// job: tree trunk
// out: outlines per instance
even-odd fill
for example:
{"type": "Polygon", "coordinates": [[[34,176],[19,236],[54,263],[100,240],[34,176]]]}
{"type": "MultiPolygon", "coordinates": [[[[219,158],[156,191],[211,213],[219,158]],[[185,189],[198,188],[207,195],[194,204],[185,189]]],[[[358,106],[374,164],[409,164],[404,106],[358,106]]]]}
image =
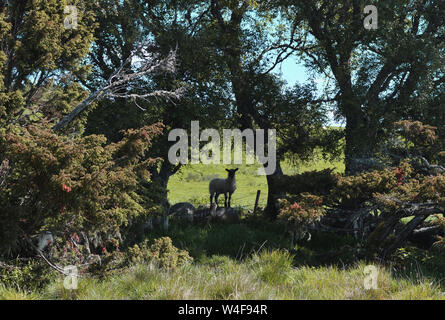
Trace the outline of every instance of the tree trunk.
{"type": "Polygon", "coordinates": [[[346,114],[346,120],[345,137],[346,141],[345,154],[345,172],[350,175],[364,171],[376,165],[373,158],[373,149],[375,145],[375,132],[360,109],[355,108],[346,114]]]}
{"type": "Polygon", "coordinates": [[[168,209],[170,205],[168,201],[168,191],[167,187],[168,187],[169,178],[177,171],[168,161],[164,161],[161,166],[159,170],[155,167],[152,168],[151,173],[151,178],[152,180],[160,185],[162,189],[161,193],[161,204],[167,209],[168,209]]]}
{"type": "Polygon", "coordinates": [[[266,176],[268,187],[268,195],[267,204],[264,212],[265,216],[271,219],[275,219],[279,212],[279,208],[278,199],[282,198],[286,195],[278,188],[277,181],[278,179],[283,176],[283,174],[279,159],[277,159],[276,168],[274,174],[266,176]]]}

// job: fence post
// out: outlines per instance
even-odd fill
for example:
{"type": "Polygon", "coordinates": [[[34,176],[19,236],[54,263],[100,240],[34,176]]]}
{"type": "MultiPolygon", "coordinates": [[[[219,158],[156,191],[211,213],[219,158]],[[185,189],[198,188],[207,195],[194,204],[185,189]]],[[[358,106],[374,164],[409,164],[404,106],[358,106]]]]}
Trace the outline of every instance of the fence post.
{"type": "Polygon", "coordinates": [[[253,213],[256,214],[257,209],[260,195],[261,191],[262,190],[257,190],[257,193],[255,202],[254,209],[253,213]]]}

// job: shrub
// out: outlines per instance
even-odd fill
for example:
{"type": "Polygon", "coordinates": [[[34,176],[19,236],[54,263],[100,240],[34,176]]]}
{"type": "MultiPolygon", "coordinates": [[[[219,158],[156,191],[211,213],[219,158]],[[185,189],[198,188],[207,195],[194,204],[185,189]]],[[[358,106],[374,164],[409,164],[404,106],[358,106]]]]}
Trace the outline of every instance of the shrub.
{"type": "Polygon", "coordinates": [[[174,269],[187,263],[193,261],[188,252],[184,250],[180,250],[174,246],[173,247],[172,240],[168,237],[163,237],[155,240],[149,248],[147,242],[142,243],[141,246],[135,245],[128,250],[128,260],[132,263],[154,262],[158,266],[161,268],[170,269],[174,269]]]}
{"type": "Polygon", "coordinates": [[[415,156],[422,156],[432,160],[441,150],[439,150],[438,137],[436,133],[437,129],[436,127],[425,124],[419,121],[415,121],[403,120],[404,121],[395,122],[393,133],[399,140],[406,157],[415,156]]]}
{"type": "Polygon", "coordinates": [[[375,193],[388,193],[397,188],[405,181],[412,172],[411,166],[407,162],[403,162],[396,168],[389,168],[381,170],[375,170],[368,172],[364,172],[351,176],[340,177],[331,192],[329,201],[334,205],[337,205],[346,210],[354,210],[358,209],[367,201],[373,200],[375,193]]]}
{"type": "Polygon", "coordinates": [[[329,194],[330,189],[334,187],[337,181],[339,176],[333,173],[333,169],[327,169],[319,171],[310,171],[290,176],[286,175],[279,178],[277,182],[277,188],[288,194],[294,195],[306,192],[314,194],[329,194]]]}
{"type": "Polygon", "coordinates": [[[147,168],[158,161],[146,156],[151,144],[151,138],[162,132],[162,125],[157,124],[136,130],[123,131],[124,138],[118,143],[106,144],[106,137],[99,135],[72,138],[56,135],[47,125],[31,125],[25,128],[13,127],[0,132],[0,156],[3,164],[0,169],[0,205],[2,209],[0,213],[0,255],[11,254],[19,249],[18,245],[23,238],[48,229],[67,236],[75,232],[83,231],[92,233],[115,234],[137,216],[145,213],[144,206],[148,200],[140,192],[140,180],[148,181],[150,177],[147,168]]]}
{"type": "Polygon", "coordinates": [[[30,291],[37,291],[42,289],[49,283],[54,280],[57,274],[49,269],[46,265],[39,261],[32,260],[25,262],[18,260],[8,262],[9,264],[0,263],[0,283],[7,289],[12,289],[29,292],[30,291]]]}
{"type": "Polygon", "coordinates": [[[281,208],[278,216],[278,220],[285,223],[289,229],[297,233],[298,237],[301,238],[306,232],[308,226],[320,220],[324,213],[323,204],[323,199],[322,197],[306,193],[304,193],[295,198],[299,200],[292,202],[286,199],[281,199],[280,204],[281,208]]]}

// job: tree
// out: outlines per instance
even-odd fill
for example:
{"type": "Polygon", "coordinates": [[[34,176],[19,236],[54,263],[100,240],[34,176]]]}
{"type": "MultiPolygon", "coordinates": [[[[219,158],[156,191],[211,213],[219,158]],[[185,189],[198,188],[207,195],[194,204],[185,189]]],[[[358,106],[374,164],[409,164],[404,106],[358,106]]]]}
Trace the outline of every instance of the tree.
{"type": "Polygon", "coordinates": [[[85,93],[83,89],[72,80],[71,73],[75,72],[84,76],[88,68],[81,66],[81,60],[87,55],[93,36],[92,31],[95,25],[92,11],[85,9],[83,0],[69,1],[78,7],[79,20],[77,28],[68,29],[64,28],[64,8],[69,2],[52,0],[48,1],[19,1],[13,0],[0,7],[0,36],[1,40],[0,53],[0,124],[4,126],[14,123],[22,123],[31,119],[35,120],[44,117],[53,118],[70,109],[75,103],[84,98],[85,93]]]}
{"type": "Polygon", "coordinates": [[[215,32],[214,47],[220,52],[229,73],[229,78],[235,99],[235,120],[240,129],[253,128],[271,129],[278,128],[279,138],[283,141],[279,148],[276,171],[272,174],[267,175],[268,191],[268,198],[266,212],[270,217],[275,218],[279,210],[278,200],[282,195],[276,187],[276,181],[283,173],[280,165],[280,161],[285,152],[290,152],[299,157],[304,158],[324,140],[322,127],[326,112],[323,108],[322,101],[316,101],[310,87],[295,88],[295,90],[284,93],[282,89],[283,85],[271,72],[283,59],[279,54],[270,62],[270,55],[282,47],[282,39],[278,38],[278,43],[271,40],[272,36],[264,29],[266,24],[277,18],[273,12],[266,10],[255,2],[243,1],[223,1],[213,0],[209,2],[212,21],[206,26],[215,32]]]}
{"type": "Polygon", "coordinates": [[[155,158],[148,155],[151,139],[162,131],[161,126],[141,126],[136,130],[126,130],[115,143],[107,143],[107,139],[100,135],[79,136],[78,132],[84,129],[87,112],[94,107],[93,101],[100,96],[110,99],[144,99],[152,96],[176,97],[176,91],[140,90],[137,85],[141,78],[173,70],[176,63],[174,52],[161,56],[157,53],[138,46],[113,71],[108,78],[102,79],[96,92],[90,94],[83,83],[90,68],[86,60],[96,26],[92,2],[77,1],[69,2],[77,7],[79,16],[77,28],[67,29],[64,25],[66,1],[35,1],[9,1],[7,5],[0,6],[0,71],[0,169],[1,199],[3,219],[9,223],[2,225],[2,254],[15,248],[16,241],[47,229],[62,233],[63,237],[75,229],[88,232],[113,232],[119,230],[142,213],[147,214],[153,211],[162,211],[152,200],[157,198],[155,192],[147,186],[140,187],[139,181],[151,182],[148,170],[156,164],[155,158]],[[138,61],[130,61],[135,50],[138,55],[138,61]],[[48,130],[61,120],[54,133],[48,130]]]}
{"type": "Polygon", "coordinates": [[[443,37],[444,23],[440,13],[445,9],[443,1],[428,0],[394,1],[374,1],[378,9],[378,30],[368,30],[363,27],[364,13],[364,3],[357,0],[351,0],[339,2],[325,1],[286,1],[279,1],[283,14],[290,22],[288,42],[283,48],[283,52],[294,52],[311,68],[324,75],[332,81],[332,90],[328,93],[336,102],[337,114],[346,119],[346,142],[345,159],[347,172],[355,172],[355,159],[372,157],[379,140],[393,122],[402,119],[411,98],[420,94],[422,80],[435,74],[435,82],[443,81],[443,76],[435,72],[443,66],[443,37]]]}
{"type": "Polygon", "coordinates": [[[23,240],[49,229],[66,241],[71,234],[85,232],[89,237],[98,235],[113,236],[120,233],[134,219],[150,212],[147,207],[156,210],[156,206],[139,192],[138,180],[142,178],[148,181],[150,178],[148,168],[156,163],[157,159],[145,157],[150,147],[153,137],[162,132],[162,126],[158,124],[124,132],[122,141],[108,145],[104,136],[97,135],[69,138],[52,132],[48,124],[36,124],[15,128],[4,134],[0,133],[0,154],[6,156],[0,166],[0,204],[2,208],[0,217],[3,222],[0,229],[0,256],[13,256],[26,254],[27,245],[23,246],[23,240]]]}
{"type": "MultiPolygon", "coordinates": [[[[100,6],[113,9],[97,13],[98,27],[95,33],[95,40],[88,59],[93,65],[93,71],[84,83],[93,93],[101,86],[101,82],[106,81],[129,55],[141,39],[153,39],[155,45],[150,49],[161,56],[166,56],[172,47],[176,47],[177,66],[174,74],[159,73],[139,80],[138,87],[148,90],[174,89],[185,84],[186,90],[181,100],[155,99],[148,101],[139,101],[137,105],[125,98],[107,99],[101,101],[89,112],[86,133],[103,133],[112,141],[118,141],[121,137],[118,131],[161,121],[167,130],[175,128],[189,128],[191,120],[199,120],[202,126],[218,127],[221,120],[225,118],[228,102],[226,77],[219,72],[215,55],[208,45],[209,36],[199,25],[203,18],[202,9],[196,7],[193,1],[179,2],[173,1],[155,1],[148,4],[144,1],[119,2],[100,0],[100,6]]],[[[167,140],[167,134],[156,138],[150,155],[165,159],[160,166],[151,168],[152,178],[158,181],[166,190],[170,176],[178,171],[181,166],[167,162],[169,147],[173,144],[167,140]]],[[[165,204],[167,199],[167,193],[165,192],[165,204]]]]}

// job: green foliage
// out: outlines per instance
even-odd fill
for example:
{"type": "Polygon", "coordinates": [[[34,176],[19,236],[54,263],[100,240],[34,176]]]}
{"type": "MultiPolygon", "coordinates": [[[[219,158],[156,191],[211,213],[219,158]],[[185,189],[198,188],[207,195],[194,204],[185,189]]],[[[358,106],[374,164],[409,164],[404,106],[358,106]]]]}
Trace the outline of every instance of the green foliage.
{"type": "Polygon", "coordinates": [[[289,256],[283,252],[269,251],[260,255],[268,263],[266,268],[259,262],[254,264],[251,260],[240,262],[220,257],[213,257],[212,264],[190,264],[168,271],[152,265],[142,264],[123,270],[116,274],[101,280],[89,277],[80,278],[78,291],[72,292],[64,289],[62,280],[54,282],[39,294],[25,294],[21,291],[3,290],[0,285],[0,297],[8,299],[20,298],[37,299],[125,300],[130,299],[150,300],[157,299],[182,299],[186,300],[213,299],[240,299],[244,300],[257,299],[267,300],[276,299],[290,300],[311,299],[337,299],[341,300],[356,299],[443,299],[442,291],[439,282],[421,275],[414,280],[405,276],[397,276],[388,268],[378,266],[378,290],[366,290],[363,285],[365,261],[347,269],[327,266],[319,268],[305,267],[295,268],[289,266],[289,256]],[[272,275],[273,270],[278,271],[272,275]]]}
{"type": "Polygon", "coordinates": [[[311,225],[320,220],[324,213],[323,202],[323,197],[318,196],[307,193],[303,193],[296,198],[299,200],[292,203],[285,199],[280,199],[280,212],[278,216],[278,220],[283,222],[292,230],[301,235],[305,232],[308,225],[311,225]]]}
{"type": "Polygon", "coordinates": [[[395,251],[391,257],[392,264],[400,277],[408,277],[417,282],[426,277],[442,279],[443,275],[443,271],[445,267],[445,256],[442,245],[433,246],[433,250],[429,251],[410,246],[399,248],[395,251]]]}
{"type": "Polygon", "coordinates": [[[337,175],[333,173],[334,169],[326,169],[318,171],[307,171],[300,174],[292,175],[285,175],[279,178],[277,182],[277,188],[282,191],[286,193],[295,195],[301,193],[306,192],[314,194],[327,194],[336,184],[338,179],[337,175]]]}
{"type": "Polygon", "coordinates": [[[0,8],[0,39],[3,44],[0,53],[0,124],[19,122],[35,121],[44,116],[51,118],[71,109],[73,105],[84,93],[82,88],[73,82],[68,73],[75,73],[80,76],[85,75],[88,68],[82,65],[82,60],[88,53],[93,37],[92,32],[95,26],[93,11],[85,8],[82,0],[69,1],[65,0],[33,0],[19,1],[13,0],[0,8]],[[64,10],[66,5],[75,5],[78,9],[78,25],[76,29],[65,29],[64,24],[65,17],[64,10]]]}
{"type": "Polygon", "coordinates": [[[34,292],[27,292],[20,289],[16,289],[3,286],[0,282],[0,300],[34,300],[38,299],[38,295],[34,292]]]}
{"type": "Polygon", "coordinates": [[[268,251],[265,250],[259,253],[254,254],[251,259],[252,267],[255,271],[258,277],[262,280],[272,285],[280,285],[292,282],[292,278],[291,273],[293,265],[293,256],[286,251],[280,251],[278,250],[268,251]]]}
{"type": "Polygon", "coordinates": [[[40,261],[32,260],[25,262],[18,260],[13,261],[8,261],[9,264],[0,263],[0,284],[2,284],[4,288],[10,288],[18,290],[22,290],[28,292],[36,292],[41,290],[56,278],[56,274],[54,270],[49,270],[49,267],[40,261]]]}
{"type": "Polygon", "coordinates": [[[102,136],[94,135],[70,139],[56,134],[44,126],[32,125],[5,133],[0,135],[0,154],[4,155],[7,166],[3,167],[1,179],[3,186],[0,192],[0,202],[2,209],[0,215],[2,222],[0,236],[2,254],[9,253],[16,248],[17,242],[24,234],[29,236],[45,230],[51,230],[67,234],[83,231],[95,234],[100,233],[116,233],[133,218],[145,213],[144,205],[148,201],[138,194],[139,180],[149,180],[150,176],[146,168],[155,163],[156,159],[148,158],[143,161],[139,161],[149,149],[152,137],[158,134],[163,128],[157,124],[137,130],[130,130],[124,133],[124,139],[117,143],[105,145],[106,139],[102,136]]]}
{"type": "Polygon", "coordinates": [[[233,258],[243,258],[252,252],[262,248],[272,249],[278,247],[285,247],[288,243],[288,238],[282,225],[268,221],[261,216],[257,216],[247,215],[242,219],[242,223],[236,224],[226,224],[218,223],[210,224],[205,226],[197,225],[184,224],[178,221],[171,220],[168,232],[160,230],[154,230],[147,235],[147,239],[151,242],[160,237],[168,236],[178,248],[188,251],[193,258],[197,261],[213,255],[226,255],[233,258]]]}
{"type": "Polygon", "coordinates": [[[394,123],[390,131],[388,131],[387,138],[381,142],[380,156],[384,162],[393,165],[397,165],[401,159],[409,158],[416,169],[421,169],[424,164],[419,158],[424,158],[433,163],[440,163],[441,159],[440,153],[443,149],[443,145],[438,135],[439,131],[437,127],[425,124],[419,121],[402,120],[394,123]]]}
{"type": "Polygon", "coordinates": [[[411,169],[410,165],[405,165],[403,170],[396,168],[395,173],[398,180],[397,186],[388,192],[384,193],[379,190],[374,195],[377,201],[385,205],[387,209],[394,211],[400,208],[402,208],[404,203],[437,203],[439,207],[445,208],[445,174],[441,174],[434,176],[426,176],[417,174],[410,177],[411,169]]]}
{"type": "Polygon", "coordinates": [[[443,97],[443,88],[442,67],[444,63],[444,42],[440,40],[444,26],[438,8],[444,9],[442,1],[429,1],[421,5],[416,1],[375,1],[378,11],[378,29],[370,31],[363,28],[363,3],[353,1],[341,2],[323,1],[291,1],[281,5],[269,5],[282,11],[286,24],[287,30],[293,30],[293,40],[296,45],[294,51],[310,69],[328,79],[330,83],[324,92],[335,101],[336,114],[346,118],[346,157],[347,171],[352,170],[352,159],[357,158],[368,158],[373,155],[386,132],[394,122],[402,119],[431,120],[437,125],[443,123],[441,112],[437,112],[443,97]],[[394,86],[390,83],[400,83],[394,86]]]}
{"type": "MultiPolygon", "coordinates": [[[[364,203],[373,199],[375,193],[387,193],[398,187],[399,183],[401,183],[403,178],[398,170],[392,169],[384,169],[379,171],[377,170],[361,173],[351,176],[340,177],[336,185],[333,189],[331,196],[332,201],[341,205],[343,209],[351,210],[360,208],[364,203]]],[[[401,167],[402,172],[409,172],[410,168],[409,164],[405,163],[401,167]]]]}
{"type": "Polygon", "coordinates": [[[200,206],[206,205],[209,204],[209,197],[207,196],[196,196],[191,198],[190,198],[188,202],[192,204],[195,208],[198,208],[200,206]]]}
{"type": "Polygon", "coordinates": [[[185,250],[179,250],[172,244],[172,240],[168,237],[164,237],[153,240],[155,241],[149,248],[147,241],[139,245],[137,244],[132,247],[128,248],[128,260],[132,263],[154,263],[161,268],[170,269],[174,269],[184,264],[189,263],[193,260],[185,250]]]}

